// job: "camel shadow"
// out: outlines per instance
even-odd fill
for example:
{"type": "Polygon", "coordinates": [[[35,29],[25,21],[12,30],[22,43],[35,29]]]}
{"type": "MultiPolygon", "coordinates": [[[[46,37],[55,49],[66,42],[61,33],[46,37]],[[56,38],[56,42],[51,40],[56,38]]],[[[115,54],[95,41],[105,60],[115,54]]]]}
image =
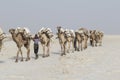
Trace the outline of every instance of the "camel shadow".
{"type": "Polygon", "coordinates": [[[42,57],[43,55],[44,54],[39,54],[37,55],[42,57]]]}
{"type": "Polygon", "coordinates": [[[0,61],[0,63],[6,63],[4,61],[0,61]]]}
{"type": "Polygon", "coordinates": [[[58,55],[62,54],[59,52],[52,52],[52,54],[58,55]]]}
{"type": "MultiPolygon", "coordinates": [[[[7,59],[16,60],[16,56],[13,56],[7,59]]],[[[21,57],[18,57],[18,60],[21,60],[21,57]]],[[[23,57],[24,61],[26,58],[27,57],[23,57]]]]}
{"type": "Polygon", "coordinates": [[[16,56],[13,56],[8,59],[15,60],[16,58],[16,56]]]}

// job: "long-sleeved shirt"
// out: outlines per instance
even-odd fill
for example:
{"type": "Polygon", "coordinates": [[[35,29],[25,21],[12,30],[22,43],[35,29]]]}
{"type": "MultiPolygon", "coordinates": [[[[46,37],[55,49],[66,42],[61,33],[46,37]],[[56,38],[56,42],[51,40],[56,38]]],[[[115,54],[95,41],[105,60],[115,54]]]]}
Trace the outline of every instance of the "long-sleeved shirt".
{"type": "Polygon", "coordinates": [[[39,43],[39,39],[34,39],[34,44],[38,44],[39,43]]]}

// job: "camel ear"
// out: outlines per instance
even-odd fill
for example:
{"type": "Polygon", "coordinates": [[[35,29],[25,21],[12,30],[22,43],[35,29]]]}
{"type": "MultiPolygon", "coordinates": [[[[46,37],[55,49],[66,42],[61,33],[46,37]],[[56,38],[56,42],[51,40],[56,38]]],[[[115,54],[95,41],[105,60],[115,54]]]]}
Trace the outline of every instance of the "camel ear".
{"type": "Polygon", "coordinates": [[[57,29],[61,28],[61,26],[57,26],[57,29]]]}
{"type": "Polygon", "coordinates": [[[101,34],[104,34],[103,30],[102,32],[101,30],[101,34]]]}
{"type": "Polygon", "coordinates": [[[10,30],[14,31],[16,30],[12,28],[10,30]]]}
{"type": "Polygon", "coordinates": [[[90,33],[92,33],[92,30],[89,30],[90,33]]]}
{"type": "Polygon", "coordinates": [[[96,30],[95,35],[99,35],[99,31],[98,33],[96,30]]]}

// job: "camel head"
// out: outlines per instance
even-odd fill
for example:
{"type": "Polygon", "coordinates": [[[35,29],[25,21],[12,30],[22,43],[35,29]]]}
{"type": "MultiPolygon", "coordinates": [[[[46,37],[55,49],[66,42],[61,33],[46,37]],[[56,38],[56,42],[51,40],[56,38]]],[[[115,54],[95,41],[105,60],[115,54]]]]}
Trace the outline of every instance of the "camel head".
{"type": "Polygon", "coordinates": [[[57,26],[58,33],[60,33],[62,27],[61,26],[57,26]]]}
{"type": "Polygon", "coordinates": [[[6,37],[2,35],[1,37],[0,35],[0,41],[4,39],[6,37]]]}
{"type": "Polygon", "coordinates": [[[104,35],[105,34],[101,31],[98,31],[99,35],[103,37],[104,35]]]}
{"type": "Polygon", "coordinates": [[[63,28],[61,26],[57,26],[57,29],[63,28]]]}
{"type": "Polygon", "coordinates": [[[16,33],[15,32],[15,29],[11,28],[10,30],[9,28],[9,32],[12,34],[16,33]]]}
{"type": "Polygon", "coordinates": [[[83,41],[85,36],[85,35],[83,31],[84,30],[77,30],[75,33],[77,38],[78,37],[80,37],[83,41]]]}
{"type": "Polygon", "coordinates": [[[103,32],[99,31],[98,32],[97,30],[96,35],[100,40],[103,36],[103,32]]]}
{"type": "Polygon", "coordinates": [[[58,26],[57,29],[58,33],[60,33],[60,34],[65,32],[65,30],[60,26],[58,26]]]}

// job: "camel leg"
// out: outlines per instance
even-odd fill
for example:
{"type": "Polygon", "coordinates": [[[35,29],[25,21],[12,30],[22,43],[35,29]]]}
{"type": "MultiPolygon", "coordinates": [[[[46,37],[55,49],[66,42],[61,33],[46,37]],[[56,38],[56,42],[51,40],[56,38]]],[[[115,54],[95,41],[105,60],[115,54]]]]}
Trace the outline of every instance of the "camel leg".
{"type": "Polygon", "coordinates": [[[63,46],[64,50],[64,53],[62,54],[66,55],[66,41],[63,46]]]}
{"type": "Polygon", "coordinates": [[[87,49],[87,41],[85,41],[84,47],[85,45],[84,49],[87,49]]]}
{"type": "Polygon", "coordinates": [[[63,53],[63,44],[61,44],[61,53],[63,53]]]}
{"type": "Polygon", "coordinates": [[[61,56],[65,55],[63,54],[64,52],[63,45],[61,45],[62,50],[61,55],[61,56]]]}
{"type": "Polygon", "coordinates": [[[0,51],[1,53],[2,45],[2,40],[0,40],[0,51]]]}
{"type": "Polygon", "coordinates": [[[30,60],[30,48],[27,48],[27,56],[26,61],[30,60]]]}
{"type": "Polygon", "coordinates": [[[90,40],[90,44],[92,47],[92,40],[90,40]]]}
{"type": "Polygon", "coordinates": [[[72,51],[74,54],[74,41],[72,41],[72,51]]]}
{"type": "Polygon", "coordinates": [[[62,45],[60,43],[61,49],[61,53],[62,51],[62,45]]]}
{"type": "Polygon", "coordinates": [[[102,46],[102,42],[101,41],[99,46],[102,46]]]}
{"type": "Polygon", "coordinates": [[[62,44],[61,47],[62,47],[62,51],[61,56],[65,55],[65,50],[64,52],[65,48],[64,50],[64,44],[62,44]]]}
{"type": "Polygon", "coordinates": [[[84,41],[83,47],[85,50],[86,46],[86,42],[84,41]]]}
{"type": "Polygon", "coordinates": [[[1,46],[0,48],[0,53],[1,51],[1,46]]]}
{"type": "Polygon", "coordinates": [[[86,49],[88,48],[88,44],[87,41],[88,43],[88,39],[87,37],[86,44],[86,49]]]}
{"type": "Polygon", "coordinates": [[[70,42],[68,42],[68,46],[67,53],[70,53],[70,42]]]}
{"type": "Polygon", "coordinates": [[[87,49],[88,45],[86,40],[86,45],[85,49],[87,49]]]}
{"type": "Polygon", "coordinates": [[[20,48],[21,57],[21,61],[23,61],[23,57],[22,50],[20,48]]]}
{"type": "Polygon", "coordinates": [[[47,53],[46,57],[50,56],[49,53],[49,49],[50,47],[48,45],[47,49],[47,53]]]}
{"type": "Polygon", "coordinates": [[[47,57],[50,56],[50,43],[48,43],[47,48],[47,56],[46,54],[47,57]]]}
{"type": "Polygon", "coordinates": [[[63,48],[63,44],[61,44],[61,56],[63,56],[63,52],[64,52],[63,48]]]}
{"type": "Polygon", "coordinates": [[[28,50],[28,54],[27,52],[28,56],[28,60],[30,60],[30,47],[28,50]]]}
{"type": "Polygon", "coordinates": [[[80,47],[80,41],[77,41],[76,44],[76,51],[79,51],[80,47]]]}
{"type": "Polygon", "coordinates": [[[95,43],[96,48],[97,47],[97,43],[95,43]]]}
{"type": "Polygon", "coordinates": [[[88,47],[88,38],[87,36],[86,45],[86,50],[88,47]]]}
{"type": "Polygon", "coordinates": [[[20,49],[18,49],[16,58],[15,62],[18,62],[18,58],[20,49]]]}
{"type": "Polygon", "coordinates": [[[78,49],[76,50],[80,51],[80,41],[78,41],[78,49]]]}
{"type": "Polygon", "coordinates": [[[44,59],[45,55],[45,45],[43,45],[43,56],[42,56],[44,59]]]}
{"type": "Polygon", "coordinates": [[[92,41],[92,47],[94,47],[94,41],[92,39],[91,43],[92,41]]]}
{"type": "Polygon", "coordinates": [[[77,50],[77,44],[76,37],[73,43],[73,45],[76,52],[77,50]]]}
{"type": "Polygon", "coordinates": [[[95,41],[95,47],[97,47],[97,43],[99,42],[95,41]]]}
{"type": "Polygon", "coordinates": [[[102,40],[100,40],[99,46],[102,46],[102,40]]]}
{"type": "Polygon", "coordinates": [[[82,47],[83,42],[81,42],[81,52],[83,49],[83,45],[82,47]]]}

